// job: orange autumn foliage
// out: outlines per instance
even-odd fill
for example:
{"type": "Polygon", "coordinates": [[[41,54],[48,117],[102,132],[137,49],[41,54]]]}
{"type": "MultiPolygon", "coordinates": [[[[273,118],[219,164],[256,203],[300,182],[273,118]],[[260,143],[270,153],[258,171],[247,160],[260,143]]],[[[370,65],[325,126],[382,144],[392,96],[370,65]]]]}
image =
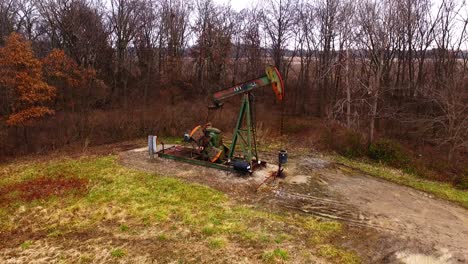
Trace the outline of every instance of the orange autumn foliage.
{"type": "Polygon", "coordinates": [[[58,49],[55,49],[42,60],[44,75],[48,83],[57,88],[56,109],[59,110],[63,110],[67,109],[73,111],[77,108],[82,109],[86,108],[86,105],[92,102],[89,97],[97,98],[96,93],[105,86],[97,77],[97,74],[95,70],[91,68],[85,68],[81,67],[62,50],[58,49]]]}
{"type": "Polygon", "coordinates": [[[66,55],[64,51],[57,49],[53,49],[43,60],[43,68],[44,72],[48,79],[51,79],[51,81],[63,81],[65,86],[66,85],[69,87],[75,88],[80,85],[81,74],[76,62],[66,55]]]}
{"type": "Polygon", "coordinates": [[[10,96],[10,113],[7,119],[6,123],[11,126],[24,126],[29,125],[35,120],[55,113],[48,105],[56,97],[56,91],[54,87],[47,84],[43,79],[42,64],[40,60],[35,57],[30,43],[17,33],[12,33],[6,40],[4,48],[0,48],[0,88],[5,89],[10,96]]]}

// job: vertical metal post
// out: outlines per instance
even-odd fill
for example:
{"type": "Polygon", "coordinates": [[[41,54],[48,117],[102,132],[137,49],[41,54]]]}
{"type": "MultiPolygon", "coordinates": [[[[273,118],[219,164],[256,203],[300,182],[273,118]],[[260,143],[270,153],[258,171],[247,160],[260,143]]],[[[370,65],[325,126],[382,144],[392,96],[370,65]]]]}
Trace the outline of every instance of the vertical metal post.
{"type": "Polygon", "coordinates": [[[251,122],[250,126],[252,135],[252,140],[253,148],[251,148],[252,160],[254,157],[257,161],[258,163],[258,157],[256,135],[256,120],[254,115],[255,113],[254,109],[253,94],[252,96],[249,92],[249,104],[250,112],[249,114],[251,118],[251,122]]]}
{"type": "Polygon", "coordinates": [[[247,145],[246,150],[244,154],[246,156],[246,160],[251,163],[252,157],[252,124],[251,115],[250,98],[250,94],[249,92],[246,96],[246,117],[247,141],[247,145]]]}
{"type": "Polygon", "coordinates": [[[153,153],[157,153],[157,136],[153,136],[152,142],[153,148],[153,153]]]}
{"type": "Polygon", "coordinates": [[[148,137],[148,150],[150,159],[153,159],[154,157],[153,141],[153,137],[154,136],[150,135],[148,137]]]}
{"type": "Polygon", "coordinates": [[[256,144],[256,140],[253,138],[255,135],[253,129],[252,106],[250,104],[251,100],[251,96],[248,92],[248,94],[244,94],[241,107],[234,131],[230,151],[227,158],[231,160],[234,155],[236,146],[240,136],[240,144],[246,161],[251,162],[254,156],[254,154],[256,158],[256,145],[255,148],[255,154],[253,148],[252,144],[256,144]],[[245,126],[243,125],[245,120],[245,126]]]}
{"type": "Polygon", "coordinates": [[[244,95],[241,107],[237,121],[236,126],[233,133],[233,138],[231,144],[229,155],[228,154],[228,159],[231,160],[234,154],[237,141],[242,125],[243,122],[246,105],[246,99],[245,95],[244,95]]]}

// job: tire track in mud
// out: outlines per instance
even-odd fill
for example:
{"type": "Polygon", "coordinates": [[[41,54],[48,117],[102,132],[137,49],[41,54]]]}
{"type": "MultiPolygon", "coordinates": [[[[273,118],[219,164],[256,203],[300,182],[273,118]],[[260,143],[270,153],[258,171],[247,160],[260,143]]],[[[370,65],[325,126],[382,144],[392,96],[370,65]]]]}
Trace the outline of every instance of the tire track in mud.
{"type": "Polygon", "coordinates": [[[294,184],[288,183],[273,191],[274,198],[279,206],[325,219],[342,221],[351,226],[367,227],[379,230],[390,231],[394,230],[380,226],[371,222],[371,217],[330,192],[330,190],[326,187],[327,183],[322,178],[323,175],[316,173],[319,171],[326,170],[334,165],[326,161],[318,158],[302,157],[291,164],[289,168],[290,173],[290,177],[298,177],[295,175],[304,173],[305,181],[299,184],[294,184]]]}
{"type": "Polygon", "coordinates": [[[360,212],[356,209],[351,207],[350,205],[336,199],[326,198],[294,192],[289,192],[283,188],[282,189],[278,189],[273,192],[277,201],[276,203],[280,206],[293,210],[299,211],[303,213],[312,215],[321,218],[332,220],[337,220],[345,222],[349,225],[354,226],[368,227],[380,230],[391,231],[395,231],[395,230],[372,224],[369,217],[360,212]]]}
{"type": "MultiPolygon", "coordinates": [[[[465,263],[468,258],[468,241],[462,237],[467,233],[468,215],[464,209],[445,201],[434,199],[425,193],[369,176],[359,171],[348,175],[339,164],[328,163],[318,158],[300,157],[289,164],[289,177],[272,192],[271,202],[284,208],[320,218],[339,221],[344,223],[348,226],[360,230],[376,230],[386,242],[374,241],[380,249],[380,253],[373,251],[368,255],[370,263],[422,263],[426,264],[459,263],[465,263]]],[[[355,245],[357,249],[362,245],[355,245]]]]}

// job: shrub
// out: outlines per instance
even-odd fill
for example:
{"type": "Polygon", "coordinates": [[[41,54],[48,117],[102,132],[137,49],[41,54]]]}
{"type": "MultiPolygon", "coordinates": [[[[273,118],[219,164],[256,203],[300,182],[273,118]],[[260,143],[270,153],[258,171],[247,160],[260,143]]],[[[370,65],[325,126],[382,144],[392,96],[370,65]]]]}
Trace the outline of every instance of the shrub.
{"type": "Polygon", "coordinates": [[[361,134],[353,131],[347,131],[345,135],[345,145],[344,152],[343,154],[348,157],[361,157],[365,155],[366,151],[364,140],[361,134]]]}
{"type": "Polygon", "coordinates": [[[341,155],[351,158],[361,157],[366,154],[366,145],[363,136],[359,133],[333,124],[327,128],[322,136],[322,142],[327,148],[337,152],[341,155]]]}
{"type": "Polygon", "coordinates": [[[368,150],[368,154],[369,158],[373,159],[373,160],[382,162],[395,167],[403,168],[407,168],[409,164],[409,158],[407,154],[403,150],[401,145],[391,140],[387,139],[380,139],[370,145],[368,150]]]}
{"type": "Polygon", "coordinates": [[[458,177],[454,180],[455,187],[462,190],[468,190],[468,174],[464,174],[458,177]]]}

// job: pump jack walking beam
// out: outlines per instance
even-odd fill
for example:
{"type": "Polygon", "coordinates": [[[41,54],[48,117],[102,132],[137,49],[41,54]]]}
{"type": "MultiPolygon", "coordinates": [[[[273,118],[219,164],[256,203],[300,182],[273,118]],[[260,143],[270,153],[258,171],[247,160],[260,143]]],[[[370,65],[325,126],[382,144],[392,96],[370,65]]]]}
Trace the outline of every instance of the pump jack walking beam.
{"type": "Polygon", "coordinates": [[[271,84],[276,96],[278,101],[282,101],[284,96],[284,88],[283,81],[279,72],[276,68],[272,66],[268,66],[266,69],[266,75],[253,80],[248,81],[226,89],[221,90],[217,92],[213,95],[213,100],[218,103],[223,100],[236,95],[246,93],[258,88],[270,85],[271,84]]]}

